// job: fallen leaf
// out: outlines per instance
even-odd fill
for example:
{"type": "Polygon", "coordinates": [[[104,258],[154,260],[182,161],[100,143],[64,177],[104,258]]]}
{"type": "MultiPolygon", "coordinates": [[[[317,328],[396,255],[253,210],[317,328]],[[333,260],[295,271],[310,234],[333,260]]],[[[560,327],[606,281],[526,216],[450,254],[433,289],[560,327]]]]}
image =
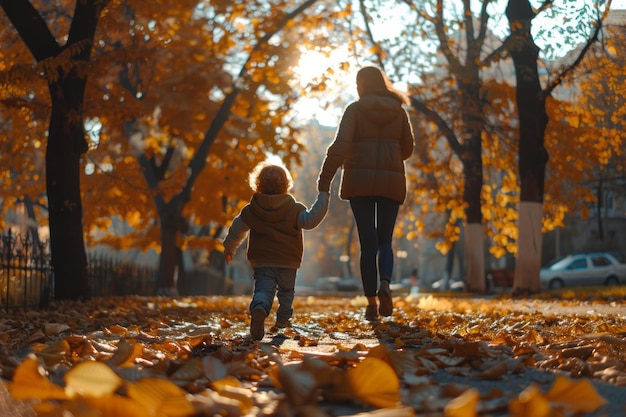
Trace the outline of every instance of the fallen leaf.
{"type": "Polygon", "coordinates": [[[191,415],[195,410],[186,397],[186,391],[180,388],[170,381],[164,379],[148,377],[141,379],[135,383],[128,385],[128,396],[136,401],[151,415],[173,417],[182,417],[191,415]]]}
{"type": "Polygon", "coordinates": [[[478,416],[477,407],[480,396],[478,390],[472,388],[465,391],[464,393],[450,401],[444,408],[444,417],[474,417],[478,416]]]}
{"type": "Polygon", "coordinates": [[[397,406],[400,399],[399,389],[400,387],[398,376],[390,365],[382,360],[372,357],[367,357],[353,368],[347,370],[347,376],[351,389],[357,398],[367,404],[377,407],[385,408],[397,406]]]}
{"type": "Polygon", "coordinates": [[[187,361],[179,368],[175,372],[170,375],[170,379],[183,382],[190,382],[205,376],[202,360],[199,358],[194,358],[188,361],[187,361]]]}
{"type": "Polygon", "coordinates": [[[16,369],[12,381],[8,386],[8,390],[14,398],[18,400],[33,399],[45,400],[50,399],[66,399],[67,397],[64,389],[48,380],[46,376],[43,368],[35,357],[30,356],[21,363],[16,369]]]}
{"type": "Polygon", "coordinates": [[[212,385],[220,395],[237,401],[241,410],[247,413],[253,406],[252,392],[250,389],[241,387],[241,384],[239,380],[231,376],[227,376],[224,378],[213,382],[212,385]]]}
{"type": "Polygon", "coordinates": [[[301,405],[315,403],[318,386],[316,378],[313,374],[303,369],[298,365],[280,365],[277,369],[278,371],[276,375],[280,386],[284,392],[290,404],[295,405],[301,405]]]}
{"type": "Polygon", "coordinates": [[[606,400],[598,394],[596,390],[590,381],[585,379],[574,381],[564,377],[558,376],[553,385],[545,396],[550,402],[561,404],[569,410],[576,413],[580,412],[585,413],[595,412],[599,408],[606,404],[606,400]]]}
{"type": "Polygon", "coordinates": [[[64,360],[71,350],[69,343],[64,339],[56,341],[52,344],[47,346],[41,350],[37,352],[38,356],[43,359],[44,363],[48,366],[53,366],[59,363],[64,360]]]}
{"type": "Polygon", "coordinates": [[[123,340],[119,342],[117,351],[114,354],[108,361],[111,365],[121,367],[129,366],[133,366],[134,360],[142,355],[143,350],[143,346],[139,343],[129,343],[123,340]]]}
{"type": "Polygon", "coordinates": [[[542,394],[538,386],[534,384],[532,384],[520,393],[518,397],[513,399],[509,402],[509,409],[512,413],[511,417],[548,417],[551,413],[551,408],[549,402],[542,394]]]}
{"type": "MultiPolygon", "coordinates": [[[[140,404],[129,398],[118,395],[104,395],[100,397],[90,397],[84,398],[84,402],[94,410],[97,410],[98,414],[94,413],[94,415],[105,417],[118,417],[122,416],[127,417],[148,417],[145,409],[140,404]]],[[[79,416],[79,414],[74,415],[79,416]]]]}
{"type": "Polygon", "coordinates": [[[481,379],[488,379],[493,380],[502,379],[507,372],[508,368],[507,362],[500,362],[493,365],[481,372],[476,374],[475,377],[481,379]]]}
{"type": "Polygon", "coordinates": [[[71,330],[71,329],[68,325],[60,323],[46,323],[44,327],[44,332],[48,337],[53,336],[59,335],[61,333],[66,332],[71,330]]]}
{"type": "Polygon", "coordinates": [[[228,373],[227,368],[223,362],[217,358],[212,356],[208,356],[203,358],[202,359],[202,367],[204,374],[210,381],[214,381],[219,380],[225,377],[228,373]]]}
{"type": "Polygon", "coordinates": [[[122,385],[123,381],[111,368],[102,362],[90,361],[85,361],[74,366],[65,376],[66,385],[65,390],[69,398],[77,395],[97,397],[113,393],[116,389],[122,385]]]}
{"type": "Polygon", "coordinates": [[[398,407],[388,408],[362,413],[353,414],[352,417],[412,417],[416,416],[415,412],[412,407],[400,406],[402,407],[398,407]]]}

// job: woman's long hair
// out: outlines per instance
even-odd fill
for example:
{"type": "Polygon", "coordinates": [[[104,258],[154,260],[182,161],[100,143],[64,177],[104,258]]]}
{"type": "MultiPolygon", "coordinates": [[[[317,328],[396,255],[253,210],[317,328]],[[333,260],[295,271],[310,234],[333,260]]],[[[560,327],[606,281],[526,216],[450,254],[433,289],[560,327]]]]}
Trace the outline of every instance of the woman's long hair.
{"type": "Polygon", "coordinates": [[[410,105],[410,100],[408,96],[396,89],[383,71],[375,66],[368,66],[360,69],[357,74],[356,78],[357,88],[360,97],[370,94],[389,96],[394,98],[404,105],[410,105]]]}

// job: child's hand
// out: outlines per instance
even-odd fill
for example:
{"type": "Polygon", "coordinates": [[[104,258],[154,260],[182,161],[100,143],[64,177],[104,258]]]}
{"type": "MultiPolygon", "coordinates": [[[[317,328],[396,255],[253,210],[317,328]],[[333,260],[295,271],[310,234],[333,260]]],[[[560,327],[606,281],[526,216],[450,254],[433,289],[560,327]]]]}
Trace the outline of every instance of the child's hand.
{"type": "Polygon", "coordinates": [[[230,263],[232,260],[233,256],[230,254],[225,254],[225,260],[226,264],[230,264],[230,263]]]}

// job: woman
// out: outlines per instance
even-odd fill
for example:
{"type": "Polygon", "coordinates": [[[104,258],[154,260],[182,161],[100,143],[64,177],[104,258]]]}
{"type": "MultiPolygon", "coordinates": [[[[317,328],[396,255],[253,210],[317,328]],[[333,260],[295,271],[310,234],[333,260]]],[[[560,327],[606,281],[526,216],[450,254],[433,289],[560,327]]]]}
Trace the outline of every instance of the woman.
{"type": "Polygon", "coordinates": [[[361,278],[368,303],[365,314],[366,320],[377,320],[379,313],[384,316],[392,316],[393,304],[389,286],[393,270],[392,236],[399,208],[406,198],[406,182],[404,162],[413,152],[414,141],[412,129],[407,113],[402,106],[410,104],[408,97],[395,89],[382,71],[375,67],[364,67],[357,73],[356,81],[359,100],[348,105],[343,114],[334,140],[327,150],[318,180],[318,192],[328,192],[332,181],[339,167],[343,167],[339,198],[349,201],[356,223],[361,248],[360,261],[361,278]]]}

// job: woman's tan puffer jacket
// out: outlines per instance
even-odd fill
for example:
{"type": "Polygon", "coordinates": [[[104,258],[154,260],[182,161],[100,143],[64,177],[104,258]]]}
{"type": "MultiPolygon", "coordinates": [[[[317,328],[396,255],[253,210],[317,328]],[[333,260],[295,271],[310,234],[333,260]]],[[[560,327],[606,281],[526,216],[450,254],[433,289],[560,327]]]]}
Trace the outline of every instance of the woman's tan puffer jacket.
{"type": "Polygon", "coordinates": [[[362,196],[386,197],[403,203],[406,196],[406,182],[404,162],[413,153],[414,141],[412,129],[408,116],[398,100],[388,96],[366,95],[359,100],[350,104],[344,112],[334,140],[327,150],[318,181],[318,191],[329,191],[331,183],[340,165],[343,169],[340,190],[340,198],[347,200],[353,197],[362,196]]]}

